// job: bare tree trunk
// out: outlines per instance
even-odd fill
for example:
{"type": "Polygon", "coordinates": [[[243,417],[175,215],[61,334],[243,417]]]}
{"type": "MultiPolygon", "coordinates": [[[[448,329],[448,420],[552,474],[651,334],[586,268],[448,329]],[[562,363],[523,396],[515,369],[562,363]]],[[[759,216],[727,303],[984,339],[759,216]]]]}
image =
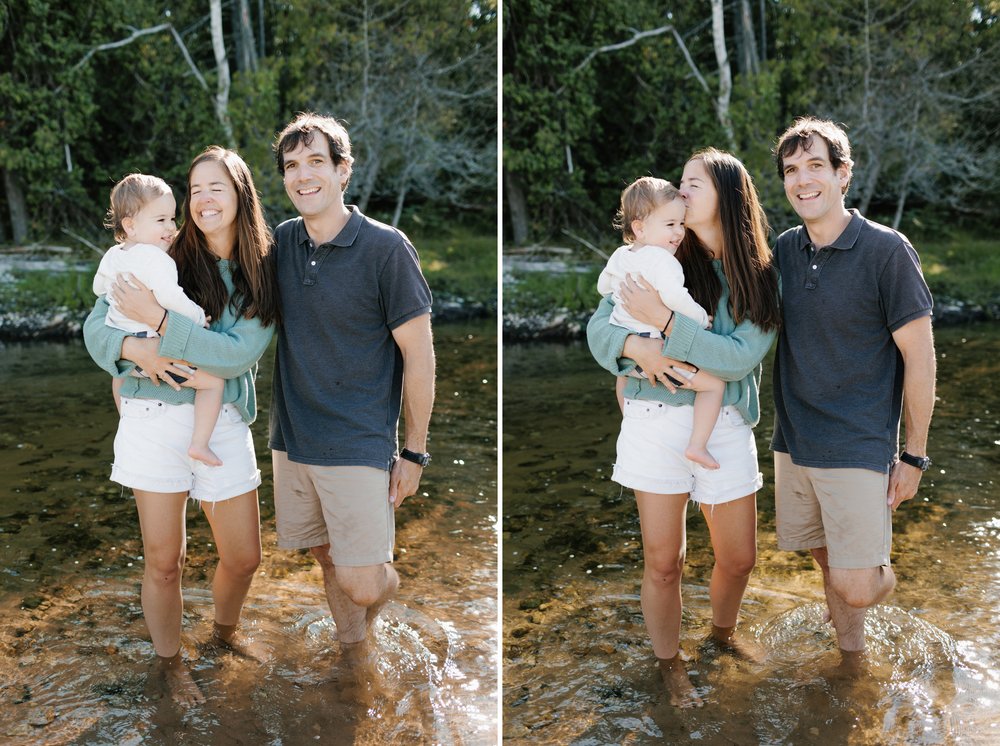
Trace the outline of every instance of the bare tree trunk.
{"type": "Polygon", "coordinates": [[[266,47],[264,29],[265,31],[264,0],[258,0],[258,18],[259,40],[258,44],[259,48],[260,57],[266,57],[266,47]]]}
{"type": "Polygon", "coordinates": [[[391,222],[392,227],[398,227],[408,190],[407,184],[404,184],[400,189],[398,193],[394,213],[391,222]]]}
{"type": "Polygon", "coordinates": [[[760,57],[762,64],[766,64],[767,56],[766,16],[765,15],[766,0],[759,0],[759,14],[760,36],[760,57]]]}
{"type": "Polygon", "coordinates": [[[238,0],[233,6],[232,18],[237,52],[237,70],[242,71],[256,71],[258,67],[258,59],[249,5],[249,0],[238,0]]]}
{"type": "Polygon", "coordinates": [[[15,173],[8,169],[4,168],[3,173],[4,186],[7,198],[14,244],[21,244],[26,241],[28,234],[28,221],[26,204],[23,191],[19,180],[15,173]]]}
{"type": "Polygon", "coordinates": [[[892,223],[892,228],[898,231],[903,214],[906,201],[908,194],[910,181],[908,171],[901,185],[897,200],[897,204],[896,209],[892,223]]]}
{"type": "Polygon", "coordinates": [[[221,0],[210,0],[210,11],[211,31],[218,78],[217,92],[215,98],[215,109],[217,118],[222,126],[226,135],[227,143],[230,148],[235,148],[235,142],[228,113],[228,101],[231,82],[229,65],[224,44],[221,7],[221,0]]]}
{"type": "Polygon", "coordinates": [[[381,164],[381,160],[377,152],[370,149],[366,153],[365,172],[365,178],[362,182],[357,203],[358,208],[364,213],[367,209],[368,203],[373,192],[380,169],[381,164]]]}
{"type": "Polygon", "coordinates": [[[877,184],[881,169],[881,161],[869,147],[868,152],[868,159],[866,167],[866,177],[860,191],[858,203],[858,209],[862,215],[866,215],[877,184]]]}
{"type": "Polygon", "coordinates": [[[740,52],[740,72],[746,75],[755,75],[759,73],[760,65],[754,30],[753,21],[750,5],[750,0],[740,0],[738,12],[739,26],[739,32],[738,36],[740,52]]]}
{"type": "Polygon", "coordinates": [[[504,168],[503,173],[504,189],[508,207],[508,216],[511,222],[514,245],[525,245],[529,239],[529,226],[527,214],[526,201],[517,179],[504,168]]]}
{"type": "Polygon", "coordinates": [[[730,100],[732,89],[732,79],[731,70],[725,43],[724,11],[723,0],[712,0],[712,24],[714,48],[719,71],[719,89],[716,101],[717,117],[726,135],[731,150],[736,151],[735,138],[729,113],[730,100]]]}

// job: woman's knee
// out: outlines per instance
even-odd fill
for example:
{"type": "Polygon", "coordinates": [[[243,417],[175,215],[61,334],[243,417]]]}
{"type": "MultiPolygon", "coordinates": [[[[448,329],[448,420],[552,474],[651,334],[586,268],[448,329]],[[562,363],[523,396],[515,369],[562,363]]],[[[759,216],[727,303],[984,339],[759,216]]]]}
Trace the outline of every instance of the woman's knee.
{"type": "Polygon", "coordinates": [[[155,552],[145,554],[145,577],[158,585],[175,586],[180,584],[185,560],[184,552],[177,553],[173,552],[155,552]]]}
{"type": "Polygon", "coordinates": [[[755,568],[756,562],[756,550],[754,548],[741,552],[729,552],[716,556],[716,566],[729,575],[737,577],[749,576],[755,568]]]}
{"type": "Polygon", "coordinates": [[[243,577],[254,575],[259,567],[261,560],[261,551],[259,546],[255,548],[246,548],[234,553],[230,553],[220,556],[220,564],[225,567],[227,571],[234,575],[243,577]]]}
{"type": "Polygon", "coordinates": [[[685,559],[684,553],[676,554],[665,553],[644,557],[644,574],[659,585],[668,586],[679,585],[682,578],[685,559]]]}

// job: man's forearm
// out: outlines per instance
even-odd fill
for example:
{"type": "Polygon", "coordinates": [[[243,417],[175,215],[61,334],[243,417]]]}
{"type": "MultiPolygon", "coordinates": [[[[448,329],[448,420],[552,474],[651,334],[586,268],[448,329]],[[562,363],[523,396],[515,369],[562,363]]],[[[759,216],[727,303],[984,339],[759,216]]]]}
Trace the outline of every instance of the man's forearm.
{"type": "Polygon", "coordinates": [[[904,367],[903,396],[905,434],[905,451],[918,456],[926,455],[929,428],[935,400],[936,361],[931,328],[929,319],[921,319],[903,327],[907,334],[897,337],[897,344],[902,354],[904,367]]]}
{"type": "Polygon", "coordinates": [[[410,352],[404,358],[403,401],[405,417],[405,447],[416,452],[426,452],[427,437],[435,392],[435,359],[432,345],[428,344],[425,349],[410,352]]]}

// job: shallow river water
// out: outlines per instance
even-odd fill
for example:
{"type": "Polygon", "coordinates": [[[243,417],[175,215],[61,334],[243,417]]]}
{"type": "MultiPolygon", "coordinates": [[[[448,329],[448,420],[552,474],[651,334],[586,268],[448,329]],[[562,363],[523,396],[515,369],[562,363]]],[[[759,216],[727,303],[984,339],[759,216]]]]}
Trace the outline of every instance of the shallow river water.
{"type": "Polygon", "coordinates": [[[822,577],[807,554],[778,552],[774,532],[773,473],[768,445],[771,427],[769,360],[765,365],[764,411],[757,435],[765,486],[758,496],[758,562],[744,603],[741,626],[768,650],[767,662],[757,666],[714,653],[702,645],[710,625],[708,590],[711,555],[704,520],[689,506],[682,646],[692,657],[692,679],[706,703],[701,709],[679,710],[670,706],[662,690],[640,610],[641,552],[639,525],[632,494],[609,480],[619,421],[611,376],[596,367],[584,344],[513,346],[504,348],[503,448],[504,738],[512,743],[557,744],[1000,744],[1000,492],[1000,393],[993,383],[1000,374],[1000,326],[987,325],[938,330],[938,400],[928,448],[934,462],[916,498],[895,514],[892,558],[898,580],[896,592],[869,615],[867,626],[871,664],[868,674],[856,679],[839,676],[837,643],[823,617],[822,577]]]}
{"type": "Polygon", "coordinates": [[[81,343],[0,345],[0,743],[37,744],[373,744],[394,743],[495,744],[497,739],[497,634],[496,333],[490,323],[440,325],[435,331],[438,366],[437,398],[429,448],[435,457],[421,484],[422,495],[406,500],[397,517],[396,562],[402,588],[377,625],[378,675],[360,687],[341,660],[316,564],[305,554],[275,548],[270,459],[266,444],[271,351],[264,356],[258,387],[262,408],[253,432],[264,481],[260,491],[264,558],[243,615],[257,637],[274,650],[274,662],[266,666],[205,647],[212,621],[210,582],[215,556],[207,521],[189,504],[183,647],[207,702],[184,713],[150,687],[149,664],[152,653],[138,599],[143,555],[133,500],[108,480],[116,420],[108,378],[91,362],[81,343]]]}

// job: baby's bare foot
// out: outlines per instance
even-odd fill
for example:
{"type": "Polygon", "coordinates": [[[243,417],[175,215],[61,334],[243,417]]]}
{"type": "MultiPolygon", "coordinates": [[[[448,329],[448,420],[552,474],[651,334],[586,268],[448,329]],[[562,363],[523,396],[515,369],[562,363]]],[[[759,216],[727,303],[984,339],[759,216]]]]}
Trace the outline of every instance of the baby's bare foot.
{"type": "Polygon", "coordinates": [[[167,692],[174,702],[182,707],[189,708],[205,702],[205,698],[187,668],[179,652],[170,658],[157,655],[156,667],[167,692]]]}
{"type": "Polygon", "coordinates": [[[190,458],[197,460],[210,466],[220,466],[224,464],[215,453],[206,445],[201,445],[192,443],[187,451],[190,458]]]}
{"type": "Polygon", "coordinates": [[[692,446],[688,446],[685,451],[685,457],[690,460],[709,470],[716,470],[720,468],[720,465],[706,448],[692,446]]]}
{"type": "Polygon", "coordinates": [[[668,693],[670,704],[681,709],[700,707],[704,704],[690,680],[679,653],[672,658],[668,659],[657,659],[661,679],[668,693]]]}

